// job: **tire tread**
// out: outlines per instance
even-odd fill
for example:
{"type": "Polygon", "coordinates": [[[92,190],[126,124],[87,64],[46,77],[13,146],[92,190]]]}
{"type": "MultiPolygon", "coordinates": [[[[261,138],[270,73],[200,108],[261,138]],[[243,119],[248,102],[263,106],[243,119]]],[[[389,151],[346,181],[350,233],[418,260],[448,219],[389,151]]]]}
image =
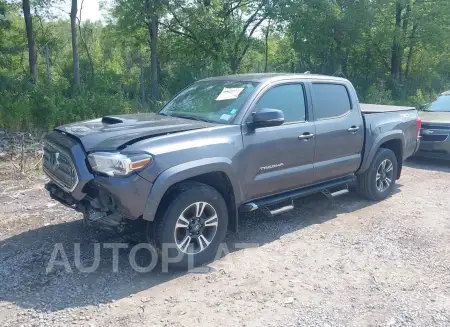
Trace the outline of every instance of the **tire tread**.
{"type": "MultiPolygon", "coordinates": [[[[186,197],[190,197],[194,194],[212,194],[217,199],[218,203],[216,203],[224,212],[225,219],[222,220],[221,232],[217,231],[217,236],[215,237],[221,238],[220,243],[225,236],[228,220],[227,207],[225,201],[220,193],[214,188],[206,184],[194,181],[186,181],[174,186],[164,198],[160,205],[162,210],[159,209],[153,223],[149,224],[149,228],[147,234],[149,241],[153,243],[158,251],[161,253],[164,235],[168,228],[172,228],[166,224],[171,224],[168,214],[176,206],[185,201],[186,197]]],[[[185,262],[181,261],[180,263],[173,263],[171,267],[180,268],[185,268],[185,262]]],[[[209,250],[207,248],[205,251],[195,256],[207,257],[208,253],[204,253],[209,250]]],[[[198,260],[203,264],[203,259],[194,256],[198,260]]],[[[217,206],[215,209],[218,210],[217,206]]]]}
{"type": "Polygon", "coordinates": [[[361,196],[365,197],[370,200],[375,201],[383,200],[377,195],[376,189],[371,184],[372,175],[378,167],[377,162],[382,158],[386,158],[390,159],[393,163],[395,171],[394,172],[394,180],[392,181],[392,185],[395,184],[395,180],[397,176],[397,169],[398,165],[396,156],[390,149],[384,148],[379,148],[372,161],[369,168],[363,173],[357,176],[357,191],[361,196]]]}

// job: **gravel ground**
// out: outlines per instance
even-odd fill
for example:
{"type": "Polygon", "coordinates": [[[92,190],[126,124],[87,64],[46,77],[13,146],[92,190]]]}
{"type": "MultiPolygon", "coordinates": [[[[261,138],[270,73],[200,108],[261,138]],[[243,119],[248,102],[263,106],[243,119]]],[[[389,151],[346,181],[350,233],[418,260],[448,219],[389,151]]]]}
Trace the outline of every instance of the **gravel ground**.
{"type": "MultiPolygon", "coordinates": [[[[130,242],[130,238],[84,229],[79,215],[50,200],[43,189],[44,179],[12,180],[8,173],[0,173],[0,326],[143,326],[446,326],[450,326],[450,190],[449,163],[414,160],[407,163],[394,195],[379,204],[367,201],[352,193],[330,201],[318,195],[302,200],[296,210],[274,219],[267,219],[258,214],[242,217],[239,233],[228,235],[227,242],[230,247],[237,242],[252,243],[252,248],[230,250],[229,254],[209,265],[205,270],[188,273],[177,272],[163,273],[158,268],[149,273],[138,273],[129,264],[129,250],[120,250],[118,271],[114,272],[111,251],[102,247],[99,269],[91,273],[83,273],[75,269],[74,243],[80,243],[81,263],[88,267],[94,260],[94,243],[130,242]],[[59,267],[46,274],[46,268],[56,243],[61,243],[72,269],[72,274],[59,267]]],[[[148,257],[140,251],[136,260],[143,265],[148,257]]]]}

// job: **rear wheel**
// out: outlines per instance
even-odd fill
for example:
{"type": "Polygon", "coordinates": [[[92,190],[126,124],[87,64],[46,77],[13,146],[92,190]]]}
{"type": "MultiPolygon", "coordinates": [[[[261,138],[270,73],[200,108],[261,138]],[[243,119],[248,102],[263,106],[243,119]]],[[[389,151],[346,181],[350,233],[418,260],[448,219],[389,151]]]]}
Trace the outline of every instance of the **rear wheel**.
{"type": "Polygon", "coordinates": [[[161,253],[161,259],[170,262],[171,267],[187,268],[190,264],[196,266],[214,259],[220,244],[223,240],[227,231],[228,217],[227,206],[221,194],[215,189],[208,185],[196,182],[185,182],[171,192],[172,196],[166,203],[168,208],[156,219],[154,229],[154,240],[161,253]]]}
{"type": "Polygon", "coordinates": [[[368,170],[362,174],[358,175],[357,188],[358,193],[371,200],[378,201],[383,200],[391,194],[394,187],[397,176],[398,164],[396,156],[390,149],[380,148],[377,152],[368,170]]]}

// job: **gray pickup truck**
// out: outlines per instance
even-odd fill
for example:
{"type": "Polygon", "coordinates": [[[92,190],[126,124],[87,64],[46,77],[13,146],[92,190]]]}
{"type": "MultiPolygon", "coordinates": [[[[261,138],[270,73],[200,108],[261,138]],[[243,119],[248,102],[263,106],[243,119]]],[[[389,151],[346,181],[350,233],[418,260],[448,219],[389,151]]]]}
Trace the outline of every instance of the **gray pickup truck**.
{"type": "Polygon", "coordinates": [[[266,216],[274,216],[294,209],[294,199],[320,192],[329,197],[341,195],[354,188],[369,200],[382,200],[392,192],[396,180],[400,177],[403,161],[418,150],[420,122],[415,108],[359,104],[354,87],[348,80],[327,76],[300,74],[255,74],[209,78],[196,82],[180,92],[158,112],[112,116],[62,126],[49,133],[45,139],[43,168],[51,181],[45,186],[52,198],[83,213],[87,224],[119,230],[132,221],[146,221],[148,238],[160,249],[166,244],[171,244],[169,255],[181,258],[176,265],[183,266],[189,261],[200,264],[213,258],[228,229],[237,231],[239,214],[260,209],[266,216]]]}

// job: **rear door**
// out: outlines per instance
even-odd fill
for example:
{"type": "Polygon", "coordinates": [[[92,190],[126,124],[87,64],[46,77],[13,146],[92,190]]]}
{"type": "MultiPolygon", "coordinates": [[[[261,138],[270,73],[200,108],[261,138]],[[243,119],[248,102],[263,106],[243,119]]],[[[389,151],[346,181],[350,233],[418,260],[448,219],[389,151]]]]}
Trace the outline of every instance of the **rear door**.
{"type": "Polygon", "coordinates": [[[286,121],[280,126],[250,129],[243,125],[243,135],[244,149],[241,162],[246,194],[246,199],[249,200],[301,187],[312,183],[314,179],[313,166],[314,146],[315,142],[314,135],[315,131],[314,122],[310,121],[307,103],[308,99],[305,85],[300,82],[291,82],[287,83],[278,83],[263,90],[255,100],[249,112],[255,112],[264,108],[278,109],[283,111],[286,121]]]}
{"type": "Polygon", "coordinates": [[[364,128],[362,116],[360,112],[356,98],[356,93],[353,98],[350,95],[353,90],[350,85],[333,81],[334,82],[324,82],[323,81],[310,83],[311,89],[314,118],[316,129],[316,142],[314,160],[315,173],[317,182],[340,177],[356,172],[360,165],[364,138],[364,128]]]}

